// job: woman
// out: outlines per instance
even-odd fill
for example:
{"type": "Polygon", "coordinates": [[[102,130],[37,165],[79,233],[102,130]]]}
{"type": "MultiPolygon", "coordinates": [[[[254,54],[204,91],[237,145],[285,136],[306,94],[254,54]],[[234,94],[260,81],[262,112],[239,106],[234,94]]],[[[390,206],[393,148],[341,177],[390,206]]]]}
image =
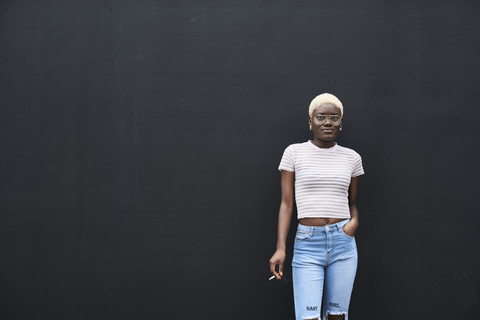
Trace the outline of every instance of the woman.
{"type": "Polygon", "coordinates": [[[332,94],[325,93],[314,98],[309,107],[309,121],[310,129],[313,133],[313,140],[288,146],[283,155],[280,165],[282,198],[279,212],[277,249],[270,261],[270,268],[273,275],[279,280],[283,275],[283,266],[286,255],[286,241],[294,205],[294,192],[299,222],[295,239],[292,269],[296,319],[320,319],[321,311],[324,319],[348,319],[348,308],[357,266],[357,251],[354,236],[359,224],[358,211],[356,204],[359,176],[364,173],[360,156],[351,149],[340,146],[334,141],[342,128],[343,104],[332,94]]]}

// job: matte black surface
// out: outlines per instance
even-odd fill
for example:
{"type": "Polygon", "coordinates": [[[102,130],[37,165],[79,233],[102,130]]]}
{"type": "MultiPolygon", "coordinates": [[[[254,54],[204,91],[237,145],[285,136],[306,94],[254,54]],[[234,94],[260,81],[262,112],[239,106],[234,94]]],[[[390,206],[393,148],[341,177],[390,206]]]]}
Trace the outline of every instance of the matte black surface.
{"type": "Polygon", "coordinates": [[[286,145],[308,140],[307,108],[312,97],[323,92],[335,93],[345,105],[344,128],[338,142],[361,153],[366,174],[360,181],[359,203],[361,226],[357,233],[360,261],[350,312],[351,319],[479,319],[480,300],[479,215],[479,98],[480,62],[479,28],[480,6],[478,1],[356,1],[88,1],[0,1],[0,148],[0,319],[293,319],[292,284],[269,281],[268,261],[275,247],[277,211],[280,199],[280,176],[276,168],[286,145]]]}

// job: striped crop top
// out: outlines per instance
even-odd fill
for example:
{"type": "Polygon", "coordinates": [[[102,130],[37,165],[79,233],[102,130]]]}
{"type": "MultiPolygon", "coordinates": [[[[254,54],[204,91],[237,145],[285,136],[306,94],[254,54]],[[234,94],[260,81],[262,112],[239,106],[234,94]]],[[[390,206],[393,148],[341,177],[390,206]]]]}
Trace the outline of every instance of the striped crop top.
{"type": "Polygon", "coordinates": [[[336,144],[330,148],[319,148],[310,141],[302,143],[298,143],[288,146],[285,150],[278,169],[295,172],[295,196],[298,215],[298,219],[309,217],[344,218],[350,218],[350,212],[348,202],[348,189],[350,184],[351,178],[364,174],[364,172],[360,155],[353,150],[336,144]]]}

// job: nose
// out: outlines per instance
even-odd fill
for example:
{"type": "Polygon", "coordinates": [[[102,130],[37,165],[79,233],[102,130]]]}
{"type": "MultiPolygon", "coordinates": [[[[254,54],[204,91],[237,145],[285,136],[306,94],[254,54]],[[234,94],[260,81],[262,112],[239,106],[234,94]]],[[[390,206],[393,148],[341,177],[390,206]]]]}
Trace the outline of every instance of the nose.
{"type": "Polygon", "coordinates": [[[324,126],[326,126],[328,124],[330,127],[332,124],[332,123],[330,119],[331,118],[327,118],[325,121],[324,126]]]}

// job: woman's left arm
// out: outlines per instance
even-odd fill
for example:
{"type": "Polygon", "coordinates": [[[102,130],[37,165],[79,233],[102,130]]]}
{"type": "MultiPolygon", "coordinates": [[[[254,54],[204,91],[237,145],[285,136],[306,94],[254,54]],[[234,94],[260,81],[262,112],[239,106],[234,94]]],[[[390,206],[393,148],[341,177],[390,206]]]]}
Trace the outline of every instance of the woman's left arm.
{"type": "Polygon", "coordinates": [[[359,176],[351,178],[351,182],[349,188],[349,194],[348,198],[351,218],[350,222],[344,226],[343,231],[348,235],[353,237],[359,225],[359,216],[357,207],[356,202],[358,191],[359,176]]]}

